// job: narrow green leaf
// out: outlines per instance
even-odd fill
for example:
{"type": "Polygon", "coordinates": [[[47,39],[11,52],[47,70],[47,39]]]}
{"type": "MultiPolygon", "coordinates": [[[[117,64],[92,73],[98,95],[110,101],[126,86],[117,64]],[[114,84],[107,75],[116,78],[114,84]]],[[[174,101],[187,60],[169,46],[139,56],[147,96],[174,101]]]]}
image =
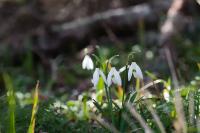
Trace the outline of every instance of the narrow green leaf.
{"type": "Polygon", "coordinates": [[[9,114],[9,133],[14,133],[16,132],[15,125],[15,108],[16,104],[14,91],[12,81],[9,75],[5,73],[4,75],[3,73],[3,77],[7,91],[7,97],[9,109],[8,108],[9,114]]]}
{"type": "Polygon", "coordinates": [[[39,98],[38,100],[38,95],[39,91],[38,93],[39,85],[39,80],[36,85],[34,94],[33,105],[32,112],[31,121],[29,126],[28,133],[34,133],[35,127],[36,114],[38,109],[38,104],[39,98]]]}

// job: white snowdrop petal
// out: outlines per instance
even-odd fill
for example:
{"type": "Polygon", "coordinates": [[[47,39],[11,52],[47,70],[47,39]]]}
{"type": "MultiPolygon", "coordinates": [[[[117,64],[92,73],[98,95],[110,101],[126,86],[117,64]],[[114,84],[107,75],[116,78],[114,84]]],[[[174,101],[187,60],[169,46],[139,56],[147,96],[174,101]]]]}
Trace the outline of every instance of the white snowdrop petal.
{"type": "Polygon", "coordinates": [[[133,68],[135,69],[134,76],[136,78],[143,79],[143,75],[141,70],[139,66],[134,62],[133,63],[133,68]]]}
{"type": "Polygon", "coordinates": [[[100,72],[99,68],[96,68],[94,74],[93,72],[93,77],[92,82],[95,87],[98,83],[99,79],[99,70],[100,72]]]}
{"type": "Polygon", "coordinates": [[[121,68],[119,70],[120,74],[121,73],[126,70],[126,66],[125,66],[121,68]]]}
{"type": "Polygon", "coordinates": [[[107,79],[107,83],[108,87],[112,84],[112,78],[113,74],[113,70],[112,67],[108,75],[107,79]]]}
{"type": "Polygon", "coordinates": [[[116,84],[121,86],[122,84],[121,78],[119,73],[115,68],[113,69],[114,73],[114,78],[116,82],[116,84]]]}
{"type": "Polygon", "coordinates": [[[87,57],[85,56],[82,63],[82,68],[85,69],[86,69],[87,59],[87,57]]]}
{"type": "Polygon", "coordinates": [[[112,82],[115,84],[118,84],[117,80],[114,78],[112,78],[112,82]]]}
{"type": "Polygon", "coordinates": [[[120,86],[122,85],[121,81],[116,79],[117,78],[112,78],[112,82],[117,85],[120,86]]]}
{"type": "Polygon", "coordinates": [[[133,69],[132,64],[129,68],[128,73],[128,81],[130,81],[133,73],[133,69]]]}
{"type": "Polygon", "coordinates": [[[119,74],[116,74],[115,78],[117,82],[117,83],[120,87],[122,84],[121,78],[119,74]]]}
{"type": "Polygon", "coordinates": [[[135,72],[134,73],[134,77],[136,78],[143,79],[143,76],[141,72],[137,71],[135,72]]]}
{"type": "Polygon", "coordinates": [[[89,70],[90,70],[94,69],[94,65],[92,60],[89,56],[88,59],[88,64],[87,65],[89,70]]]}
{"type": "MultiPolygon", "coordinates": [[[[119,73],[121,73],[125,71],[126,70],[126,66],[123,67],[119,69],[119,73]]],[[[129,64],[127,67],[127,70],[130,66],[129,64]]]]}

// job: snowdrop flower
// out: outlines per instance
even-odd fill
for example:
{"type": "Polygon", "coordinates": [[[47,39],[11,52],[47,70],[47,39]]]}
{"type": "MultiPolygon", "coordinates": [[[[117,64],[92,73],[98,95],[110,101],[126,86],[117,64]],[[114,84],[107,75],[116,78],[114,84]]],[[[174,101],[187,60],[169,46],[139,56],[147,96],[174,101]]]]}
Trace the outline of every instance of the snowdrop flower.
{"type": "Polygon", "coordinates": [[[133,74],[135,78],[143,79],[143,75],[141,70],[139,66],[134,62],[133,61],[129,68],[128,75],[128,81],[130,81],[132,76],[133,74]],[[133,71],[134,70],[136,71],[133,71]]]}
{"type": "Polygon", "coordinates": [[[115,68],[116,67],[112,67],[108,75],[107,79],[107,83],[108,87],[112,84],[112,82],[120,86],[122,85],[122,81],[119,73],[115,68]]]}
{"type": "Polygon", "coordinates": [[[92,60],[90,56],[86,54],[84,58],[82,63],[82,67],[83,69],[92,70],[94,69],[94,65],[92,60]]]}
{"type": "Polygon", "coordinates": [[[93,74],[93,77],[92,82],[94,86],[95,87],[96,87],[99,81],[100,75],[102,77],[105,83],[107,83],[106,80],[106,78],[103,72],[98,68],[96,68],[93,74]]]}

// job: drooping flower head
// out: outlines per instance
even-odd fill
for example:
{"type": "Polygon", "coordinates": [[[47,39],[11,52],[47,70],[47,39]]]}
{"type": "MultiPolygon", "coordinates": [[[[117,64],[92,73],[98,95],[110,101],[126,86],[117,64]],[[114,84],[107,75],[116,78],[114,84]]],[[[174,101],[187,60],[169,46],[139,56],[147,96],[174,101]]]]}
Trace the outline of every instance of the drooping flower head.
{"type": "Polygon", "coordinates": [[[100,77],[102,77],[105,83],[107,83],[106,78],[103,72],[98,68],[96,68],[93,74],[93,77],[92,82],[94,86],[95,87],[96,87],[99,81],[100,77]]]}
{"type": "Polygon", "coordinates": [[[107,79],[107,83],[108,87],[111,86],[112,82],[115,84],[119,85],[120,87],[122,85],[122,81],[119,73],[116,69],[115,67],[112,67],[108,75],[107,79]]]}
{"type": "Polygon", "coordinates": [[[141,70],[139,66],[134,62],[132,62],[129,68],[128,75],[128,80],[130,81],[132,77],[133,74],[135,78],[143,79],[143,75],[141,70]]]}
{"type": "Polygon", "coordinates": [[[94,69],[94,64],[90,56],[86,54],[84,58],[82,63],[82,67],[83,69],[92,70],[94,69]]]}

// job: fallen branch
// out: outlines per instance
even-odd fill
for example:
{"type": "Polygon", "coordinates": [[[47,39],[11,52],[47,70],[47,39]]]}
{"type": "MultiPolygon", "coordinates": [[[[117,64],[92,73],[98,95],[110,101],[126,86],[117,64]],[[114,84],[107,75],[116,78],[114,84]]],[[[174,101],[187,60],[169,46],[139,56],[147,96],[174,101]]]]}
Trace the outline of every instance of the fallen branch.
{"type": "Polygon", "coordinates": [[[172,0],[159,1],[157,0],[151,3],[147,3],[134,6],[127,8],[122,8],[109,10],[104,12],[95,14],[92,16],[86,17],[84,18],[80,18],[71,22],[67,22],[61,25],[57,25],[53,26],[53,31],[60,32],[64,32],[63,35],[64,37],[72,36],[78,39],[84,38],[84,37],[88,36],[89,33],[95,30],[95,27],[98,27],[98,30],[104,30],[102,24],[105,24],[112,28],[112,30],[117,31],[117,29],[121,29],[124,27],[128,27],[133,30],[137,29],[135,28],[142,19],[147,24],[149,23],[155,26],[155,23],[158,23],[159,18],[161,14],[167,11],[167,10],[170,6],[170,1],[172,0]]]}

